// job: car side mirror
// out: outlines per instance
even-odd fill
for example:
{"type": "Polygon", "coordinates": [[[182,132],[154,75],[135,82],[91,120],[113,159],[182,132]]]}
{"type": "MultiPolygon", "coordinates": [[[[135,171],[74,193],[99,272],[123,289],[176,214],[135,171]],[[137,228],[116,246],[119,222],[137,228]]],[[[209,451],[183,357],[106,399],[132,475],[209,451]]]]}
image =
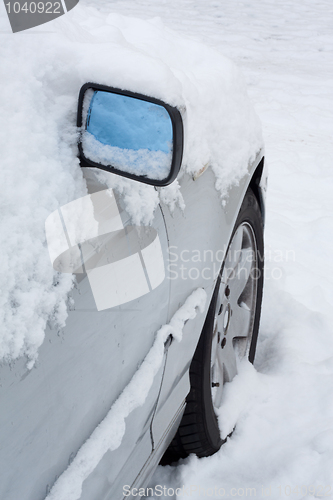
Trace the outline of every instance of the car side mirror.
{"type": "Polygon", "coordinates": [[[183,124],[181,115],[178,109],[159,100],[139,94],[92,83],[87,83],[80,88],[77,125],[81,130],[79,145],[79,151],[82,167],[95,167],[145,183],[157,186],[165,186],[169,184],[176,178],[181,166],[183,147],[183,124]]]}

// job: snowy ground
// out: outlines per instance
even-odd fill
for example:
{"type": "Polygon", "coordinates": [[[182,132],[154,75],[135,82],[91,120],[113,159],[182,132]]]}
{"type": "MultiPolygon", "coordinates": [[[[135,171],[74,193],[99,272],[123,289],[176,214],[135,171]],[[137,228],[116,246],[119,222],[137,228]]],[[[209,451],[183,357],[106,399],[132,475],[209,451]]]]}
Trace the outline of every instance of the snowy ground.
{"type": "MultiPolygon", "coordinates": [[[[158,467],[151,484],[173,489],[185,486],[183,497],[199,498],[251,496],[277,498],[289,496],[294,499],[317,497],[333,498],[333,293],[333,266],[330,258],[333,250],[332,156],[333,102],[333,73],[332,69],[333,31],[332,27],[333,5],[331,0],[249,0],[241,2],[234,0],[126,0],[115,2],[108,0],[80,0],[80,6],[91,6],[103,13],[114,12],[146,19],[159,16],[167,26],[214,47],[237,63],[245,75],[250,96],[263,123],[267,162],[270,169],[266,227],[267,270],[261,329],[255,367],[245,363],[237,377],[226,389],[221,428],[226,435],[237,420],[237,427],[230,439],[215,456],[205,459],[191,457],[174,467],[158,467]]],[[[54,157],[54,164],[49,164],[49,176],[56,175],[67,153],[51,141],[45,144],[45,158],[54,157]]],[[[74,167],[65,164],[60,171],[64,182],[68,180],[68,194],[63,194],[54,185],[52,197],[66,203],[77,174],[74,167]]],[[[62,124],[61,105],[65,108],[72,97],[65,97],[45,106],[46,110],[62,124]]],[[[15,185],[17,176],[24,176],[28,159],[22,153],[20,173],[8,178],[15,185]]],[[[5,61],[3,82],[8,83],[7,75],[16,74],[16,68],[5,61]]],[[[52,70],[46,65],[36,70],[36,76],[48,78],[52,70]]],[[[30,200],[38,190],[31,182],[23,187],[30,200]]],[[[14,188],[3,195],[4,204],[10,206],[14,188]]],[[[17,130],[18,139],[22,122],[18,99],[17,130]]],[[[53,132],[53,119],[40,126],[53,132]]],[[[22,152],[31,138],[22,136],[22,152]]],[[[5,108],[13,99],[7,89],[5,108]]],[[[55,71],[63,77],[60,67],[63,62],[55,64],[55,71]]],[[[50,93],[58,83],[50,77],[50,93]]],[[[45,214],[35,212],[33,217],[43,219],[45,214]]],[[[28,75],[37,90],[40,84],[28,75]]],[[[15,237],[6,245],[16,247],[15,237]]],[[[44,267],[39,263],[39,273],[43,275],[44,267]]],[[[36,169],[44,170],[43,162],[36,169]]],[[[4,22],[0,28],[8,29],[4,22]]]]}
{"type": "MultiPolygon", "coordinates": [[[[159,467],[151,484],[170,488],[185,487],[183,495],[194,499],[222,495],[226,498],[255,495],[248,488],[256,488],[256,496],[282,497],[307,498],[311,496],[333,498],[333,352],[332,309],[333,269],[331,257],[333,248],[333,180],[332,176],[333,86],[332,56],[333,44],[333,3],[329,0],[260,0],[245,1],[225,0],[139,0],[111,2],[99,0],[98,7],[102,12],[110,11],[148,19],[159,15],[165,24],[182,33],[202,40],[234,60],[241,68],[247,80],[250,95],[263,124],[266,147],[266,156],[270,171],[266,224],[267,272],[261,329],[255,368],[246,365],[225,392],[225,415],[220,422],[226,432],[237,418],[237,429],[218,454],[205,460],[191,457],[176,467],[159,467]]],[[[90,0],[80,0],[83,5],[97,5],[90,0]]]]}

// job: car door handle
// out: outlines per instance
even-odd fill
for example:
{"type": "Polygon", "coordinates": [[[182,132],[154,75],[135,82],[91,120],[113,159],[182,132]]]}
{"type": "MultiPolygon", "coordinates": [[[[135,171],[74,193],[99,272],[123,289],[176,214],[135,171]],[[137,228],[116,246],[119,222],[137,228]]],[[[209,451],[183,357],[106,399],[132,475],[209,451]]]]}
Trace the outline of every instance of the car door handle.
{"type": "Polygon", "coordinates": [[[164,344],[165,350],[168,349],[171,344],[173,340],[173,338],[171,334],[170,334],[164,344]]]}

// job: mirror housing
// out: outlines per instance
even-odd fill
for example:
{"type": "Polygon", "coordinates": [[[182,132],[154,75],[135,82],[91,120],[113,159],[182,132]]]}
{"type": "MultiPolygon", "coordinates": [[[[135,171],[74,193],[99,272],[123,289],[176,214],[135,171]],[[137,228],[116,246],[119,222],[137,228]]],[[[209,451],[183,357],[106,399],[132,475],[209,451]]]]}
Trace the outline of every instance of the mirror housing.
{"type": "Polygon", "coordinates": [[[180,170],[183,152],[183,123],[181,115],[178,109],[160,100],[140,94],[111,87],[92,83],[87,83],[82,86],[79,94],[77,124],[81,131],[78,147],[81,167],[94,167],[154,186],[167,186],[175,180],[180,170]]]}

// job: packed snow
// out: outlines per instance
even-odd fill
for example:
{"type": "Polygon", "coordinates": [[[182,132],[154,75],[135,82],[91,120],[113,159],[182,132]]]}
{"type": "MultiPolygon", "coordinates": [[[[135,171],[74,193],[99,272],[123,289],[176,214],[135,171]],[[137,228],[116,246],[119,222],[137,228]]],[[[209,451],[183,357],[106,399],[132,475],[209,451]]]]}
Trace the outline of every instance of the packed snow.
{"type": "MultiPolygon", "coordinates": [[[[177,498],[172,492],[179,488],[190,498],[255,496],[259,497],[305,499],[317,497],[333,498],[333,312],[333,278],[331,258],[333,249],[332,159],[333,97],[332,53],[333,49],[332,23],[333,5],[330,0],[266,0],[248,2],[235,0],[118,0],[80,0],[80,4],[64,17],[30,33],[11,34],[3,5],[0,5],[2,103],[1,164],[5,188],[1,198],[2,337],[0,356],[11,360],[25,353],[33,360],[42,341],[45,323],[51,314],[60,325],[66,318],[64,297],[72,282],[64,275],[54,277],[44,243],[44,220],[59,206],[85,194],[85,185],[75,156],[77,136],[75,125],[77,90],[94,72],[100,83],[111,84],[108,77],[112,68],[112,85],[169,99],[172,105],[185,105],[189,130],[185,167],[199,169],[222,153],[228,163],[215,175],[223,182],[229,180],[230,172],[249,151],[241,147],[236,158],[229,155],[237,149],[232,142],[231,150],[209,149],[209,144],[196,138],[208,138],[213,128],[211,110],[216,106],[227,106],[223,99],[226,82],[214,67],[198,40],[211,45],[229,76],[239,81],[238,72],[222,56],[227,56],[238,64],[245,76],[249,93],[262,124],[270,173],[266,217],[266,280],[259,342],[254,367],[243,361],[235,380],[226,386],[223,406],[219,418],[222,434],[226,435],[237,425],[232,435],[216,455],[202,460],[192,456],[174,466],[158,467],[150,486],[161,485],[171,493],[151,498],[177,498]],[[188,37],[186,56],[172,72],[160,61],[161,54],[178,52],[182,38],[173,37],[171,45],[168,28],[188,37]],[[120,44],[119,58],[101,69],[93,59],[94,47],[98,46],[101,60],[108,55],[106,48],[110,43],[120,44]],[[137,21],[120,15],[149,19],[149,30],[141,41],[137,21]],[[137,46],[130,73],[123,74],[122,56],[128,57],[132,46],[137,46]],[[202,96],[199,89],[213,73],[217,85],[202,96]],[[163,32],[164,44],[151,47],[151,38],[157,32],[163,32]],[[182,63],[189,56],[193,72],[188,78],[182,71],[182,63]],[[185,86],[190,101],[197,103],[197,109],[191,108],[183,93],[185,86]],[[146,86],[143,73],[151,75],[150,88],[146,86]]],[[[114,176],[108,185],[122,193],[135,224],[148,223],[162,193],[170,206],[183,205],[180,191],[173,185],[158,192],[149,186],[136,187],[131,181],[114,176]]],[[[256,118],[246,103],[245,93],[241,90],[244,101],[236,102],[239,112],[250,113],[254,131],[239,132],[245,144],[252,140],[254,151],[260,142],[256,118]]],[[[228,148],[235,124],[226,117],[221,126],[224,131],[222,147],[228,148]]]]}

